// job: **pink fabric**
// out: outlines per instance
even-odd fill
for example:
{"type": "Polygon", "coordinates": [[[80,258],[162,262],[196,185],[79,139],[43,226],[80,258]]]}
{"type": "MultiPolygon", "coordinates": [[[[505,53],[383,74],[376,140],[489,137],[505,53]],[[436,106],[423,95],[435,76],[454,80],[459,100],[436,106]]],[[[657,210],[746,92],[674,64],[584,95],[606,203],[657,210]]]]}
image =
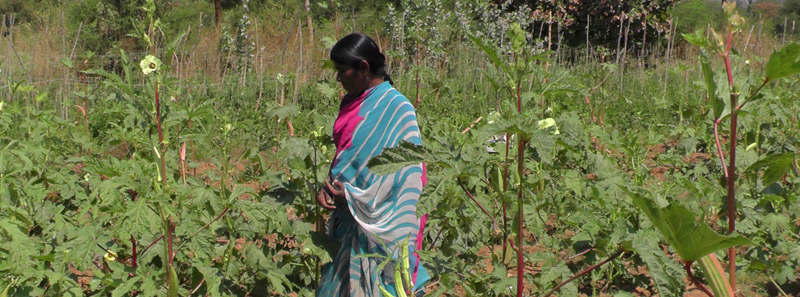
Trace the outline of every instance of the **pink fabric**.
{"type": "MultiPolygon", "coordinates": [[[[368,90],[357,97],[354,95],[348,94],[343,97],[338,116],[334,123],[333,139],[336,146],[336,151],[337,155],[351,146],[352,142],[352,137],[355,129],[363,117],[358,115],[361,104],[371,91],[368,90]]],[[[334,164],[331,166],[335,165],[336,160],[334,160],[334,164]]]]}
{"type": "Polygon", "coordinates": [[[421,179],[422,187],[424,188],[428,181],[427,176],[427,171],[425,162],[423,162],[422,165],[422,174],[421,179]]]}
{"type": "MultiPolygon", "coordinates": [[[[412,275],[412,282],[416,284],[417,275],[420,261],[420,257],[417,251],[422,249],[422,243],[423,235],[427,220],[428,214],[424,214],[420,219],[420,223],[419,224],[420,228],[417,237],[414,255],[416,259],[416,261],[412,275]]],[[[425,175],[423,173],[423,179],[425,179],[425,175]]]]}

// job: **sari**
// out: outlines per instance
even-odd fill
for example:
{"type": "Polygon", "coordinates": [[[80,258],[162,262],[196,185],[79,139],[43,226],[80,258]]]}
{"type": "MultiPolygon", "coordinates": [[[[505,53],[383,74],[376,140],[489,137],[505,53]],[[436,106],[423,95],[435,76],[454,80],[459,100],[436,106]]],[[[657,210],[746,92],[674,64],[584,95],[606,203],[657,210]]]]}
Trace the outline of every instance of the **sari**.
{"type": "Polygon", "coordinates": [[[408,100],[386,81],[358,95],[348,94],[343,98],[338,116],[334,124],[333,138],[336,145],[336,156],[331,166],[330,177],[343,183],[347,205],[338,204],[328,223],[329,240],[341,245],[332,262],[323,266],[317,296],[382,297],[381,286],[391,294],[395,295],[394,265],[400,258],[400,249],[409,249],[409,273],[414,284],[413,292],[419,292],[430,277],[419,263],[419,257],[415,250],[421,248],[421,236],[427,216],[417,218],[416,205],[423,186],[426,182],[424,164],[412,165],[387,175],[377,175],[369,171],[366,165],[370,159],[381,154],[383,149],[397,146],[402,140],[421,145],[421,139],[414,109],[408,100]],[[381,262],[386,262],[388,257],[393,258],[380,270],[381,262]],[[408,238],[408,246],[401,245],[408,238]]]}

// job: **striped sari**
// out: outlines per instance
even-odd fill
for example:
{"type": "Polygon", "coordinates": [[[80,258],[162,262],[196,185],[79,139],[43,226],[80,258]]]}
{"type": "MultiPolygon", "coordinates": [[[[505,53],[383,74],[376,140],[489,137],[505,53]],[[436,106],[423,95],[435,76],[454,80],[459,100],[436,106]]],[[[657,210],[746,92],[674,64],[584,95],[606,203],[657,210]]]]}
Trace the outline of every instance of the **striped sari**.
{"type": "Polygon", "coordinates": [[[409,166],[391,174],[381,176],[371,173],[366,166],[370,159],[381,154],[383,148],[397,146],[402,140],[422,145],[414,109],[408,100],[388,83],[385,82],[359,95],[348,94],[342,101],[339,114],[334,125],[334,141],[336,145],[336,155],[331,167],[330,178],[343,182],[347,205],[337,205],[329,222],[329,239],[341,245],[333,260],[322,268],[322,274],[317,296],[381,297],[380,285],[395,295],[393,261],[378,269],[385,258],[365,256],[378,254],[398,259],[402,248],[409,249],[410,272],[415,285],[413,291],[420,291],[430,277],[419,263],[419,257],[414,251],[421,247],[421,240],[417,239],[425,222],[425,216],[418,218],[416,214],[416,205],[423,186],[426,181],[424,164],[409,166]],[[400,246],[408,237],[408,247],[400,246]]]}

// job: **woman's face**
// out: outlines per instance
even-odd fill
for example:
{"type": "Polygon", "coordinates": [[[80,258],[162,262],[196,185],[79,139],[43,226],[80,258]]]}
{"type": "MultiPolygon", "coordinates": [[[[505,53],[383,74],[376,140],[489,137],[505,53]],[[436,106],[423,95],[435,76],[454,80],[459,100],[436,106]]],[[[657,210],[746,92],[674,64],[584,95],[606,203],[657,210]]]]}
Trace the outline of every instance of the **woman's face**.
{"type": "Polygon", "coordinates": [[[337,79],[341,84],[344,89],[349,93],[357,93],[367,89],[369,81],[368,70],[364,71],[360,71],[352,66],[335,63],[335,68],[337,72],[337,79]]]}

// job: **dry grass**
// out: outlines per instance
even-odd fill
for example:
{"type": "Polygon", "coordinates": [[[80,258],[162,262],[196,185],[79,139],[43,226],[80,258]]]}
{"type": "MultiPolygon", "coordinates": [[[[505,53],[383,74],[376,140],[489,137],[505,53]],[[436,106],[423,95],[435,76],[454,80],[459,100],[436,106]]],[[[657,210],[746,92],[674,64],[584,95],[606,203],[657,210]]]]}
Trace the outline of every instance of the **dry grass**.
{"type": "MultiPolygon", "coordinates": [[[[64,83],[66,70],[59,60],[70,56],[75,36],[70,36],[66,29],[54,20],[40,20],[36,22],[13,27],[13,45],[8,36],[0,39],[0,51],[4,58],[0,58],[0,67],[5,75],[21,75],[34,82],[37,88],[52,87],[52,83],[64,83]],[[17,61],[14,49],[20,57],[17,61]]],[[[308,28],[303,28],[298,32],[297,24],[287,24],[292,20],[284,20],[280,22],[254,22],[249,30],[251,39],[255,46],[249,61],[252,71],[247,75],[255,79],[260,71],[266,77],[273,77],[279,73],[294,73],[298,71],[302,42],[302,80],[314,79],[322,73],[320,65],[327,53],[320,40],[320,36],[315,36],[314,43],[309,44],[308,28]]],[[[243,75],[237,72],[237,59],[231,51],[222,51],[220,44],[224,34],[212,26],[199,29],[191,28],[189,33],[196,42],[191,44],[181,42],[175,56],[169,58],[175,65],[170,71],[171,75],[187,80],[206,78],[208,83],[214,84],[223,82],[223,74],[227,83],[240,80],[230,77],[243,75]]],[[[74,52],[73,61],[78,69],[101,67],[112,69],[113,63],[119,58],[119,51],[113,50],[98,54],[88,60],[82,60],[84,51],[79,43],[74,52]]],[[[119,42],[121,48],[134,48],[136,41],[127,39],[119,42]]],[[[135,61],[147,52],[132,52],[128,51],[128,55],[135,61]]],[[[71,78],[71,83],[77,83],[77,75],[71,78]]],[[[163,46],[166,42],[158,38],[158,43],[163,46]]]]}

